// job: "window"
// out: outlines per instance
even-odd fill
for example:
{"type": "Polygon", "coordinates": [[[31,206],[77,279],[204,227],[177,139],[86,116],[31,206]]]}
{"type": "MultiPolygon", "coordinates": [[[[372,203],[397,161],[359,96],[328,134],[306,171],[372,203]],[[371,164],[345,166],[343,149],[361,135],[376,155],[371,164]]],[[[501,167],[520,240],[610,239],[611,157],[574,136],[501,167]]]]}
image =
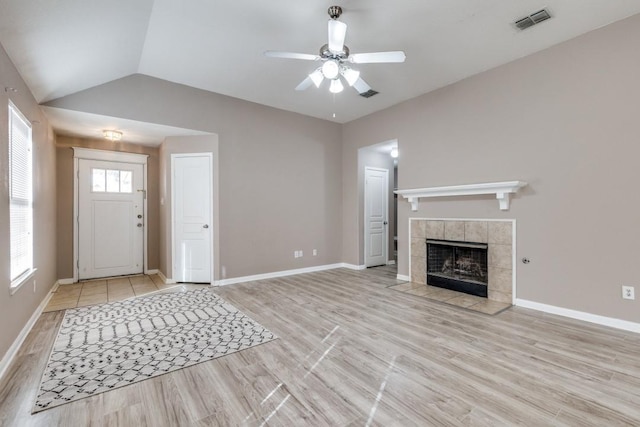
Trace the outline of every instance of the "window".
{"type": "Polygon", "coordinates": [[[32,194],[32,135],[30,123],[13,104],[9,102],[9,186],[10,208],[10,252],[11,262],[10,271],[12,288],[17,288],[33,273],[33,231],[32,194]]]}
{"type": "Polygon", "coordinates": [[[132,171],[122,170],[98,169],[94,168],[92,171],[92,192],[121,193],[132,193],[132,171]]]}

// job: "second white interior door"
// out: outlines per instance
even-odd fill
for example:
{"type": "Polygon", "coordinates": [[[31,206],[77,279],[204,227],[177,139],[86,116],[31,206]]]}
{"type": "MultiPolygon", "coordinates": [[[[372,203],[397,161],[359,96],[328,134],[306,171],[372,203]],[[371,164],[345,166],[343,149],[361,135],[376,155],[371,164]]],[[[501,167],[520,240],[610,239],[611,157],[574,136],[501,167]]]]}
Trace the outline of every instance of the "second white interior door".
{"type": "Polygon", "coordinates": [[[211,191],[212,185],[211,155],[204,154],[188,155],[172,155],[172,161],[173,179],[172,194],[174,229],[174,263],[173,278],[178,282],[211,283],[212,277],[212,195],[211,191]]]}
{"type": "Polygon", "coordinates": [[[387,264],[388,236],[388,170],[368,167],[365,170],[364,202],[365,206],[365,265],[369,267],[383,265],[387,264]]]}

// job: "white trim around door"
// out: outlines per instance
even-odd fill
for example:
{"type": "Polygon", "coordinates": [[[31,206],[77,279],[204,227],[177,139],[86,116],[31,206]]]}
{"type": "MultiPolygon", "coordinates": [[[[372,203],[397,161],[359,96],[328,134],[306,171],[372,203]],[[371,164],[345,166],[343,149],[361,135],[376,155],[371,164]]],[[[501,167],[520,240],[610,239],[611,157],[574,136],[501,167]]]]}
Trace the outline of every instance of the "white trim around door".
{"type": "Polygon", "coordinates": [[[144,193],[143,204],[143,215],[144,219],[143,238],[143,257],[144,265],[143,272],[148,273],[148,252],[147,248],[148,232],[148,228],[146,225],[147,213],[147,167],[148,155],[132,153],[118,152],[77,147],[73,147],[74,155],[74,195],[73,218],[73,283],[77,282],[79,278],[79,268],[78,264],[79,260],[79,159],[92,160],[140,164],[143,166],[143,189],[144,193]]]}

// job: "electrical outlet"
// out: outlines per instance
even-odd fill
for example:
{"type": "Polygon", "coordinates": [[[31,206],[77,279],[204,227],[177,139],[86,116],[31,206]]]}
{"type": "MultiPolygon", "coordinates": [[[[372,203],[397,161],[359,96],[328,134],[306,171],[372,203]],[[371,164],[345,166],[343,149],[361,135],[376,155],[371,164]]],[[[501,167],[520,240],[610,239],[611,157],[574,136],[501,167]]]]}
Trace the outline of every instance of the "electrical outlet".
{"type": "Polygon", "coordinates": [[[313,249],[313,256],[317,256],[317,249],[313,249]]]}
{"type": "Polygon", "coordinates": [[[625,299],[634,300],[635,298],[634,286],[622,286],[622,298],[625,299]]]}
{"type": "Polygon", "coordinates": [[[298,251],[296,251],[298,250],[294,251],[294,258],[298,258],[298,251]]]}
{"type": "Polygon", "coordinates": [[[303,252],[301,249],[299,252],[299,257],[303,257],[303,252]]]}

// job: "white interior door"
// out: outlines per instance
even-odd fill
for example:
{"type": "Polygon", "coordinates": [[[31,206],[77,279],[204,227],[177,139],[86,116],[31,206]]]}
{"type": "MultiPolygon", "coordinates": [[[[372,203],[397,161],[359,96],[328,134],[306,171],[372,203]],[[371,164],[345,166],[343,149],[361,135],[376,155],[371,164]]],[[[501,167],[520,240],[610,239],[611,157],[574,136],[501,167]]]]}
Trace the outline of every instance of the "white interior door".
{"type": "Polygon", "coordinates": [[[144,235],[144,186],[143,165],[117,162],[80,159],[78,165],[78,279],[86,279],[143,273],[144,265],[143,243],[144,235]]]}
{"type": "Polygon", "coordinates": [[[388,256],[387,254],[388,248],[388,170],[383,169],[365,167],[365,189],[364,193],[365,213],[365,265],[369,267],[382,265],[386,265],[388,256]]]}
{"type": "Polygon", "coordinates": [[[173,278],[178,282],[205,283],[211,283],[212,275],[211,269],[212,263],[212,172],[211,168],[212,160],[210,155],[203,154],[199,155],[172,155],[172,162],[173,177],[172,194],[174,226],[173,267],[173,278]]]}

